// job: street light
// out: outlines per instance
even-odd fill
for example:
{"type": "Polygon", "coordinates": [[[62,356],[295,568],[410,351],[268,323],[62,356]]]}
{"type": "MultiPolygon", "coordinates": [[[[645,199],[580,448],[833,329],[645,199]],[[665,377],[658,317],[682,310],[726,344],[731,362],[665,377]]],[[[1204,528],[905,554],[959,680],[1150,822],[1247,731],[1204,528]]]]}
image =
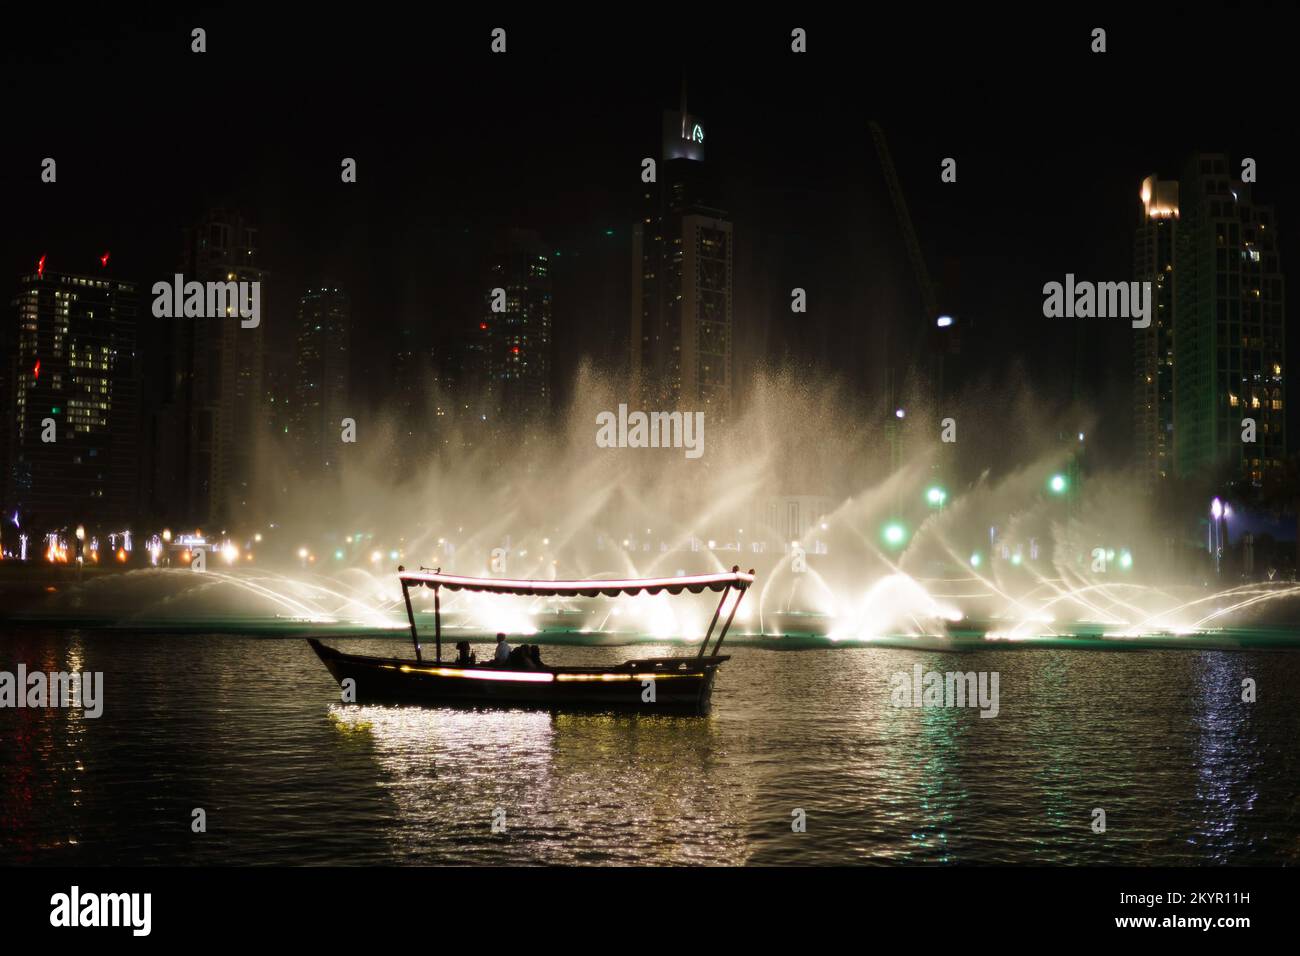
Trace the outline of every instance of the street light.
{"type": "Polygon", "coordinates": [[[896,521],[888,523],[884,528],[882,534],[885,541],[888,545],[895,548],[901,545],[906,539],[907,534],[903,525],[896,521]]]}
{"type": "Polygon", "coordinates": [[[926,499],[932,507],[942,508],[947,496],[946,492],[942,487],[936,486],[931,486],[926,493],[926,499]]]}
{"type": "Polygon", "coordinates": [[[1053,494],[1060,495],[1064,494],[1068,487],[1068,482],[1066,478],[1063,474],[1058,473],[1051,476],[1048,483],[1048,487],[1053,494]]]}

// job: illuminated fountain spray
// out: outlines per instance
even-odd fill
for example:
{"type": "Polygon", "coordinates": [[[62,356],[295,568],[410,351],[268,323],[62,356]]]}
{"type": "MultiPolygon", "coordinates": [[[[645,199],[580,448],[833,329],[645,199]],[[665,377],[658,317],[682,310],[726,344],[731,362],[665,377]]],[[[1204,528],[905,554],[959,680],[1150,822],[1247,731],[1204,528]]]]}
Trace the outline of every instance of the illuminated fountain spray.
{"type": "MultiPolygon", "coordinates": [[[[257,545],[257,562],[245,561],[251,538],[212,539],[226,566],[197,574],[182,566],[131,571],[109,589],[131,595],[132,621],[290,622],[401,630],[405,611],[395,574],[398,563],[471,575],[553,580],[661,576],[755,568],[758,584],[739,606],[734,634],[759,639],[801,638],[860,644],[891,640],[1025,640],[1081,633],[1123,638],[1235,626],[1296,599],[1295,584],[1257,584],[1209,592],[1203,580],[1172,583],[1157,574],[1162,535],[1127,475],[1080,474],[1051,437],[1017,453],[1018,463],[960,483],[945,470],[939,441],[910,440],[901,448],[896,421],[920,429],[927,415],[922,402],[908,402],[906,419],[884,423],[849,409],[834,391],[785,380],[767,382],[729,424],[707,420],[704,456],[689,460],[677,449],[615,449],[596,446],[596,416],[627,398],[610,383],[588,374],[579,382],[564,428],[522,435],[441,431],[418,468],[394,468],[405,432],[371,442],[326,487],[267,506],[278,527],[257,545]]],[[[443,623],[452,632],[699,639],[714,611],[706,598],[650,596],[613,600],[496,597],[460,592],[443,596],[443,623]]],[[[432,619],[432,595],[424,590],[413,597],[417,620],[432,619]]],[[[159,566],[164,548],[155,535],[149,542],[150,563],[159,566]]],[[[182,545],[208,547],[200,537],[180,537],[182,545]]],[[[1212,526],[1210,550],[1222,549],[1212,526]]]]}

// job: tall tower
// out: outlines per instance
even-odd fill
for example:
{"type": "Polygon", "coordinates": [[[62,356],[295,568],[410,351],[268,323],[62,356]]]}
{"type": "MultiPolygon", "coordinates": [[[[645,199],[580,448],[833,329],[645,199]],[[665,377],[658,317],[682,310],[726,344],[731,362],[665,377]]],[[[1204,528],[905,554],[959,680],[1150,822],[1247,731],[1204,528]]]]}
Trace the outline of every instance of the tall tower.
{"type": "Polygon", "coordinates": [[[507,229],[497,237],[487,262],[485,309],[479,325],[486,345],[486,359],[493,405],[499,417],[524,420],[546,416],[551,411],[552,323],[552,282],[548,255],[537,234],[531,230],[507,229]],[[505,312],[493,312],[494,289],[504,289],[505,312]]]}
{"type": "Polygon", "coordinates": [[[1280,469],[1286,453],[1284,283],[1280,269],[1276,222],[1272,208],[1253,202],[1250,184],[1244,183],[1223,154],[1199,153],[1190,158],[1180,184],[1180,215],[1175,253],[1174,370],[1174,452],[1176,471],[1189,476],[1227,463],[1239,478],[1258,483],[1280,469]],[[1243,418],[1255,422],[1256,443],[1242,442],[1243,418]]]}
{"type": "Polygon", "coordinates": [[[1179,183],[1150,176],[1143,180],[1140,191],[1141,205],[1135,237],[1135,281],[1151,283],[1153,308],[1150,327],[1134,330],[1134,411],[1135,445],[1145,491],[1153,493],[1172,471],[1174,431],[1174,365],[1175,283],[1174,263],[1179,214],[1179,183]]]}
{"type": "Polygon", "coordinates": [[[295,435],[299,450],[299,464],[308,479],[325,475],[337,468],[342,419],[346,416],[349,393],[349,348],[351,324],[350,299],[341,289],[321,286],[307,291],[299,300],[296,360],[295,435]]]}
{"type": "MultiPolygon", "coordinates": [[[[168,338],[169,373],[160,408],[154,418],[153,497],[150,509],[170,523],[197,525],[228,522],[246,503],[257,436],[264,425],[263,398],[264,330],[267,300],[261,295],[261,324],[245,329],[237,316],[163,319],[162,331],[168,338]]],[[[258,265],[258,230],[239,211],[215,208],[185,231],[180,268],[186,282],[263,282],[267,275],[258,265]]]]}
{"type": "Polygon", "coordinates": [[[724,419],[730,412],[733,367],[734,240],[732,223],[717,203],[719,189],[704,159],[705,131],[703,120],[687,112],[683,87],[682,109],[664,113],[662,149],[655,183],[644,184],[642,219],[633,228],[633,277],[629,343],[629,371],[642,388],[642,400],[653,406],[710,412],[724,419]]]}
{"type": "Polygon", "coordinates": [[[51,271],[43,261],[37,271],[20,277],[20,291],[12,301],[16,326],[10,367],[13,371],[7,420],[7,444],[11,456],[8,506],[18,509],[24,526],[51,528],[82,522],[120,531],[135,515],[138,504],[137,480],[139,419],[139,369],[136,334],[138,299],[136,285],[100,274],[76,274],[51,271]]]}

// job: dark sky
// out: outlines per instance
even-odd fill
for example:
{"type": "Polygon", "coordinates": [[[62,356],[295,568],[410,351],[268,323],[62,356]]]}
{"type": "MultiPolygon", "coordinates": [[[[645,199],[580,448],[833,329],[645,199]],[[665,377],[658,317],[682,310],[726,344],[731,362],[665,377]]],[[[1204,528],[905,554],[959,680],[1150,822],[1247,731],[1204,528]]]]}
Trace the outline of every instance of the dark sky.
{"type": "Polygon", "coordinates": [[[1042,318],[1042,284],[1070,272],[1100,281],[1130,279],[1138,187],[1147,173],[1176,178],[1189,151],[1200,148],[1258,159],[1257,198],[1277,204],[1284,271],[1290,272],[1297,192],[1289,115],[1272,105],[1290,58],[1283,46],[1290,29],[1231,7],[1181,17],[1170,27],[1132,7],[1010,27],[997,12],[854,22],[824,19],[705,21],[694,8],[606,9],[592,27],[492,13],[413,19],[416,10],[314,9],[281,23],[265,7],[73,18],[46,7],[7,16],[0,288],[48,252],[52,268],[85,269],[107,248],[117,274],[149,285],[175,270],[182,226],[209,203],[227,200],[246,208],[262,225],[262,264],[277,275],[266,319],[271,342],[286,346],[293,333],[292,298],[322,276],[349,289],[359,325],[353,365],[372,398],[383,398],[387,365],[403,328],[430,342],[477,319],[475,268],[496,226],[535,227],[557,251],[556,336],[565,370],[584,353],[604,361],[616,356],[627,321],[619,297],[630,271],[627,229],[637,213],[639,158],[657,153],[661,110],[675,107],[685,70],[691,111],[708,121],[708,161],[719,169],[737,237],[737,349],[872,386],[888,324],[916,331],[920,302],[866,123],[875,118],[885,128],[925,255],[946,303],[968,329],[960,370],[967,379],[1014,385],[1025,375],[1048,403],[1068,400],[1077,342],[1082,344],[1082,394],[1116,424],[1106,446],[1116,456],[1127,450],[1131,344],[1126,323],[1096,321],[1086,329],[1042,318]],[[809,314],[789,314],[789,289],[808,289],[809,314]],[[1110,52],[1089,54],[1089,31],[1106,25],[1110,52]],[[958,160],[958,183],[941,184],[938,162],[948,155],[958,160]],[[789,30],[808,29],[810,53],[789,53],[789,30]],[[209,53],[189,53],[189,29],[206,27],[209,53]],[[489,31],[507,28],[508,54],[489,54],[489,31]],[[340,159],[358,159],[359,183],[339,182],[340,159]],[[39,183],[40,160],[57,158],[59,183],[39,183]]]}

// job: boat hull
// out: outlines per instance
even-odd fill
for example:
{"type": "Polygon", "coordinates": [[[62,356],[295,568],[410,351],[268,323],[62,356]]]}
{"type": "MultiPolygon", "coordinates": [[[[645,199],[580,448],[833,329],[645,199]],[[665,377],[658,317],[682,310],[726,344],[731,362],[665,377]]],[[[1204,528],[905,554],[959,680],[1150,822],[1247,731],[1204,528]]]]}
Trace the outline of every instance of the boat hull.
{"type": "Polygon", "coordinates": [[[350,679],[355,703],[393,702],[556,709],[632,710],[648,713],[703,713],[708,709],[717,669],[729,656],[660,658],[630,661],[616,667],[549,667],[539,671],[525,671],[482,665],[462,667],[453,664],[345,654],[310,637],[307,641],[341,687],[350,679]]]}

